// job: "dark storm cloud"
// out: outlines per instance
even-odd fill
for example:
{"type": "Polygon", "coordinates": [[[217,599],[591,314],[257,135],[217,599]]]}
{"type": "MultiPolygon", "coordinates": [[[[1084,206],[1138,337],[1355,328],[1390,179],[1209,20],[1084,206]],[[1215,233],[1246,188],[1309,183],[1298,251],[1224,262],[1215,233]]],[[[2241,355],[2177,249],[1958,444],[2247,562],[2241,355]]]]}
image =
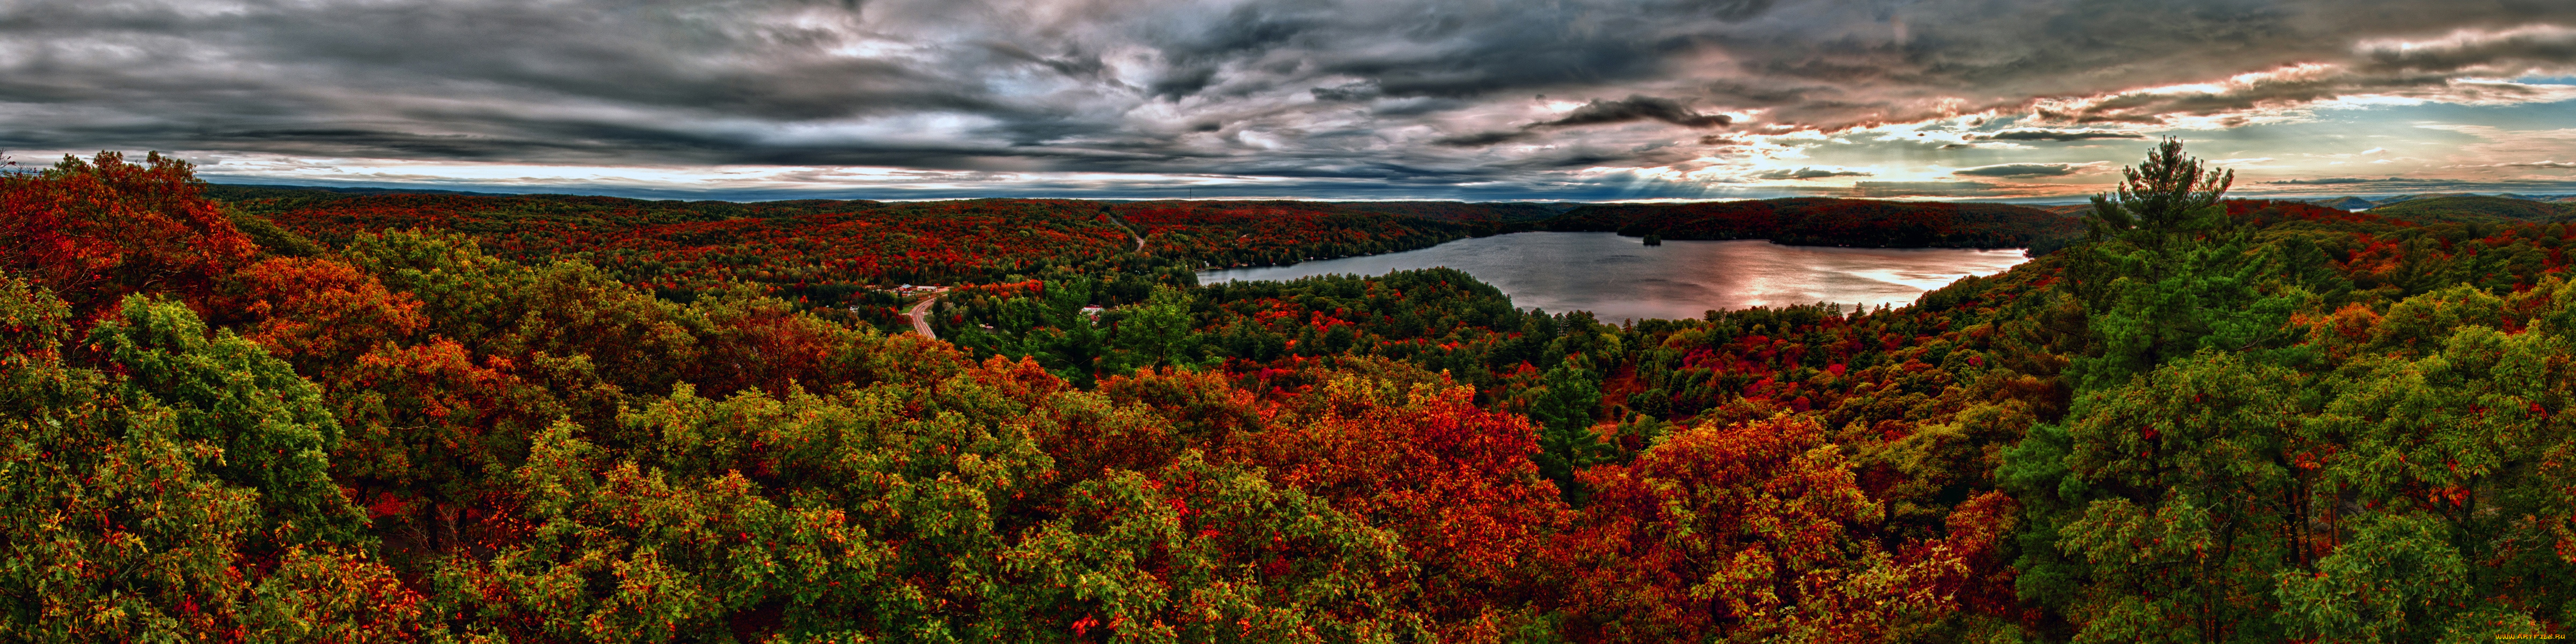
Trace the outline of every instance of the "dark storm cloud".
{"type": "Polygon", "coordinates": [[[1482,5],[1418,0],[1370,5],[1353,2],[1338,13],[1345,18],[1315,39],[1332,45],[1298,53],[1311,62],[1316,73],[1370,79],[1388,96],[1487,97],[1526,90],[1603,88],[1662,79],[1676,71],[1672,59],[1692,53],[1703,46],[1694,33],[1657,24],[1665,11],[1685,12],[1684,20],[1706,20],[1679,8],[1594,1],[1548,2],[1506,0],[1482,5]]]}
{"type": "Polygon", "coordinates": [[[2009,141],[2068,141],[2102,139],[2142,139],[2147,137],[2141,134],[2105,131],[2028,129],[2021,129],[1997,132],[1990,134],[1972,135],[1978,139],[2009,141]]]}
{"type": "Polygon", "coordinates": [[[1528,130],[1518,130],[1514,131],[1489,131],[1443,137],[1433,140],[1439,145],[1459,147],[1479,147],[1535,137],[1534,133],[1528,130]]]}
{"type": "Polygon", "coordinates": [[[2342,177],[2329,177],[2327,178],[2281,180],[2257,182],[2266,185],[2337,185],[2387,183],[2406,183],[2420,181],[2393,177],[2382,179],[2342,177]]]}
{"type": "Polygon", "coordinates": [[[1813,168],[1800,168],[1796,169],[1783,169],[1752,174],[1752,178],[1770,180],[1795,180],[1852,176],[1872,176],[1872,173],[1856,171],[1844,171],[1813,168]]]}
{"type": "Polygon", "coordinates": [[[1534,138],[1541,128],[1559,128],[1622,123],[1651,120],[1692,128],[1722,127],[1731,123],[1731,117],[1720,114],[1698,114],[1680,102],[1669,99],[1640,95],[1633,95],[1625,100],[1607,101],[1596,99],[1574,109],[1561,118],[1529,124],[1516,131],[1489,131],[1443,137],[1435,140],[1436,144],[1458,147],[1476,147],[1534,138]]]}
{"type": "Polygon", "coordinates": [[[2075,173],[2084,167],[2076,164],[2045,164],[2013,163],[1966,168],[1950,171],[1955,175],[2007,178],[2025,178],[2055,176],[2063,176],[2075,173]]]}
{"type": "Polygon", "coordinates": [[[2000,196],[2013,194],[1992,184],[1977,182],[1881,182],[1863,181],[1855,183],[1853,191],[1854,196],[1870,198],[1933,197],[1963,197],[2000,196]]]}
{"type": "Polygon", "coordinates": [[[1634,95],[1625,100],[1607,101],[1596,99],[1574,110],[1565,117],[1539,124],[1545,126],[1573,126],[1629,122],[1649,119],[1692,128],[1721,127],[1731,123],[1731,117],[1724,115],[1704,115],[1695,112],[1680,102],[1669,99],[1640,95],[1634,95]]]}
{"type": "Polygon", "coordinates": [[[2418,0],[1895,0],[1491,0],[1127,0],[580,0],[500,2],[37,0],[0,6],[0,149],[150,148],[328,157],[578,164],[878,165],[937,170],[1204,173],[1367,181],[1555,185],[1568,167],[1670,164],[1679,150],[1637,151],[1639,145],[1697,140],[1706,128],[1830,129],[1993,110],[2033,112],[2020,128],[1975,136],[1996,141],[2119,140],[2178,115],[2213,115],[2367,92],[2463,100],[2529,100],[2536,90],[2460,79],[2576,71],[2576,4],[2553,0],[2429,3],[2418,0]],[[2145,86],[2212,82],[2306,62],[2316,70],[2230,81],[2210,90],[2121,94],[2145,86]],[[1542,94],[1585,101],[1569,109],[1530,99],[1542,94]]]}
{"type": "Polygon", "coordinates": [[[1318,101],[1368,101],[1382,96],[1383,92],[1375,84],[1363,82],[1355,82],[1333,87],[1319,87],[1308,90],[1318,101]]]}

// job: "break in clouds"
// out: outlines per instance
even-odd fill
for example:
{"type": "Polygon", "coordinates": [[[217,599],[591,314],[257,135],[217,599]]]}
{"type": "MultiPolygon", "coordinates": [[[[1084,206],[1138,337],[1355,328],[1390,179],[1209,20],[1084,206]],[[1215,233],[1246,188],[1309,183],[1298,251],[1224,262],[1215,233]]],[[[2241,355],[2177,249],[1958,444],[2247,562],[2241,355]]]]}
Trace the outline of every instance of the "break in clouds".
{"type": "MultiPolygon", "coordinates": [[[[1827,180],[1903,194],[1906,181],[1849,182],[1879,172],[1800,160],[1796,142],[1939,119],[1913,147],[1931,155],[2052,146],[2142,144],[2150,132],[2234,127],[2352,97],[2483,105],[2568,100],[2567,87],[2514,81],[2576,74],[2576,5],[2562,0],[2244,0],[1924,1],[1614,0],[1050,0],[986,2],[952,0],[526,1],[490,2],[37,0],[0,5],[0,149],[17,150],[161,149],[194,153],[212,174],[356,160],[634,167],[791,167],[819,181],[921,182],[1071,195],[1215,177],[1280,195],[1601,197],[1605,185],[1827,180]]],[[[1945,162],[1952,176],[2005,182],[2082,175],[2094,166],[1986,157],[1945,162]]],[[[1936,182],[1922,194],[1987,194],[1990,183],[1936,182]]]]}

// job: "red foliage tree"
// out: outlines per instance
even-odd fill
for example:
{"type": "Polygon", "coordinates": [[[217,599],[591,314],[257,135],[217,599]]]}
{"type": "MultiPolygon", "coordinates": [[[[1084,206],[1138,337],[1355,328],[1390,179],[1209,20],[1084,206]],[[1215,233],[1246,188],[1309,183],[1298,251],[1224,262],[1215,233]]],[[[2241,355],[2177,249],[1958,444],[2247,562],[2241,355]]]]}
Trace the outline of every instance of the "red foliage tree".
{"type": "Polygon", "coordinates": [[[121,153],[102,152],[91,162],[68,156],[50,169],[28,174],[0,174],[0,267],[20,272],[36,283],[64,296],[85,321],[130,293],[147,291],[177,294],[199,306],[216,280],[251,259],[258,247],[231,224],[214,203],[202,197],[203,183],[193,177],[191,164],[153,152],[142,164],[127,163],[121,153]]]}
{"type": "Polygon", "coordinates": [[[1320,411],[1293,422],[1278,423],[1239,447],[1283,485],[1330,500],[1335,507],[1396,534],[1422,570],[1422,609],[1455,637],[1470,637],[1476,628],[1529,599],[1528,559],[1571,515],[1554,484],[1542,478],[1532,458],[1539,450],[1536,428],[1523,416],[1477,408],[1471,388],[1420,384],[1409,387],[1382,379],[1342,376],[1310,394],[1320,411]]]}

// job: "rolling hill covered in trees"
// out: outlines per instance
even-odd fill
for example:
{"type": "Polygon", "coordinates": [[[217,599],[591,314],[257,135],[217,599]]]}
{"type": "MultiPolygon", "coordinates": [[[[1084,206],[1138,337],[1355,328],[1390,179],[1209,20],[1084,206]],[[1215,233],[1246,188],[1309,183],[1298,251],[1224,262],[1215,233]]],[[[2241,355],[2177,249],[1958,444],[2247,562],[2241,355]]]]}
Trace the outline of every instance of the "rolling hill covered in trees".
{"type": "Polygon", "coordinates": [[[2079,221],[2071,245],[1995,276],[1966,279],[1898,309],[1783,306],[1608,326],[1581,312],[1529,311],[1454,270],[1192,287],[1187,270],[1226,259],[1377,251],[1472,232],[1461,217],[1358,216],[1350,208],[1219,202],[819,202],[721,204],[517,196],[258,194],[209,189],[176,160],[107,155],[0,181],[0,640],[406,641],[2085,642],[2471,641],[2565,631],[2576,612],[2575,288],[2566,281],[2565,220],[2358,213],[2302,203],[2222,200],[2227,185],[2167,143],[2079,221]],[[932,317],[945,341],[891,333],[797,288],[909,279],[953,284],[932,317]]]}
{"type": "Polygon", "coordinates": [[[1780,244],[1877,247],[2054,248],[2083,233],[2075,219],[2037,208],[2002,204],[1901,202],[1860,199],[1807,197],[1801,198],[1669,204],[1599,204],[1583,206],[1541,224],[1543,229],[1562,231],[1612,231],[1631,236],[1658,234],[1665,239],[1704,240],[1768,239],[1780,244]]]}
{"type": "Polygon", "coordinates": [[[2400,219],[2427,221],[2534,221],[2543,222],[2564,221],[2576,217],[2576,204],[2550,202],[2497,196],[2455,195],[2406,200],[2371,208],[2373,214],[2400,219]]]}

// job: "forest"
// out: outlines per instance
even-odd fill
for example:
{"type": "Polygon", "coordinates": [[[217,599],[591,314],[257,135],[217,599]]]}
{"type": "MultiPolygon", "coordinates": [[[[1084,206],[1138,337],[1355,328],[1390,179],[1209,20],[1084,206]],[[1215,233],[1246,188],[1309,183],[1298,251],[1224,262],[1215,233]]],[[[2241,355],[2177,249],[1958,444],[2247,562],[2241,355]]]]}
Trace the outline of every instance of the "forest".
{"type": "Polygon", "coordinates": [[[177,158],[106,153],[0,179],[0,640],[271,642],[2467,642],[2564,632],[2576,619],[2576,288],[2567,283],[2568,212],[2472,202],[2356,212],[2304,203],[2226,199],[2230,182],[2165,141],[2077,218],[2007,207],[1763,201],[1687,207],[990,200],[947,202],[660,202],[590,197],[332,193],[207,185],[177,158]],[[1608,325],[1583,312],[1521,310],[1497,289],[1450,269],[1196,286],[1195,269],[1417,248],[1468,235],[1571,228],[1708,239],[1776,223],[1784,244],[2054,246],[2007,273],[1961,280],[1903,307],[1788,306],[1608,325]],[[929,319],[939,339],[894,331],[895,282],[946,284],[929,319]]]}

